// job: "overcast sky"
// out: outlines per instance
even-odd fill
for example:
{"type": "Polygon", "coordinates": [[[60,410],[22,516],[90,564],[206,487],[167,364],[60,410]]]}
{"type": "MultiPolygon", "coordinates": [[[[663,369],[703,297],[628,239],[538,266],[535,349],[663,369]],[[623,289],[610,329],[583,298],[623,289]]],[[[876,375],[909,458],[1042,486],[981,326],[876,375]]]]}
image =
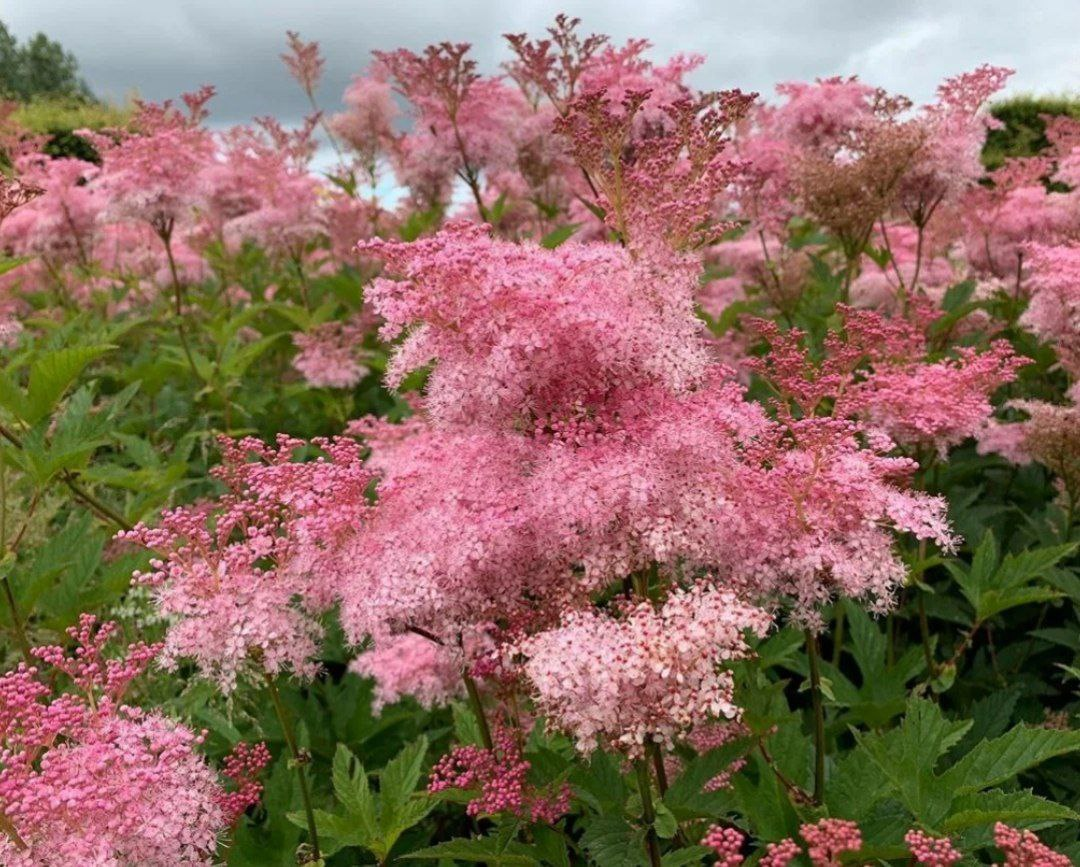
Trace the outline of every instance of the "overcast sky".
{"type": "Polygon", "coordinates": [[[709,58],[694,80],[704,88],[739,87],[771,94],[775,82],[857,72],[865,81],[927,101],[940,79],[988,61],[1018,69],[1010,89],[1044,92],[1080,91],[1080,0],[692,0],[328,0],[2,0],[0,17],[20,39],[41,30],[76,54],[86,79],[96,94],[120,100],[134,89],[148,99],[164,99],[209,82],[220,92],[211,109],[216,124],[234,123],[267,113],[295,122],[307,107],[278,60],[287,28],[322,43],[328,70],[319,95],[325,108],[333,110],[350,76],[366,64],[371,48],[420,47],[439,40],[470,41],[482,66],[492,70],[507,55],[501,35],[509,30],[540,34],[558,10],[581,16],[584,30],[608,33],[620,42],[633,35],[651,39],[657,59],[678,52],[700,52],[709,58]]]}

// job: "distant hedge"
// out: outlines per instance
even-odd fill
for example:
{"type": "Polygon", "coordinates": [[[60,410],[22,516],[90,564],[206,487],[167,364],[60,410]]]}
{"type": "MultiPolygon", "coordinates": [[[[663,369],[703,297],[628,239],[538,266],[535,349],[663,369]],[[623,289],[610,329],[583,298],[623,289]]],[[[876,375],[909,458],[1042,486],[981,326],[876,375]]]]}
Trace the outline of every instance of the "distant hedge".
{"type": "Polygon", "coordinates": [[[129,106],[118,106],[89,99],[69,97],[54,97],[40,96],[19,106],[13,113],[12,118],[16,124],[32,133],[49,135],[49,140],[43,151],[54,157],[76,157],[91,161],[97,161],[97,155],[91,144],[74,133],[79,129],[97,129],[123,127],[129,122],[131,112],[129,106]]]}
{"type": "Polygon", "coordinates": [[[1054,116],[1065,115],[1080,119],[1080,97],[1068,96],[1043,96],[1019,95],[991,104],[990,114],[1003,124],[1003,128],[990,131],[981,158],[988,169],[998,168],[1007,157],[1035,156],[1050,144],[1045,136],[1045,124],[1042,117],[1046,115],[1054,116]]]}

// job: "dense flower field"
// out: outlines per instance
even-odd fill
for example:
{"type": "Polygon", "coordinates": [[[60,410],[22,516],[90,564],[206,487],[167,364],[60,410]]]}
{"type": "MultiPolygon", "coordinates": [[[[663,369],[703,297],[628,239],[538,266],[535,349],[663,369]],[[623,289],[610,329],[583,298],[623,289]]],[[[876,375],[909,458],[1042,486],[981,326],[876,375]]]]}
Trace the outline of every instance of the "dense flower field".
{"type": "Polygon", "coordinates": [[[561,16],[545,35],[508,35],[511,62],[483,73],[459,43],[378,53],[347,89],[339,113],[319,111],[320,48],[290,33],[284,61],[313,104],[307,124],[290,130],[270,118],[220,133],[207,127],[210,87],[165,104],[140,103],[128,127],[81,133],[99,159],[50,158],[44,142],[3,115],[0,289],[0,863],[7,865],[344,865],[414,861],[524,865],[1065,865],[1080,863],[1080,408],[1080,121],[1050,120],[1046,151],[984,173],[979,154],[991,121],[985,107],[1011,73],[988,65],[947,80],[925,107],[852,78],[780,84],[775,95],[698,91],[687,82],[700,57],[653,58],[646,40],[618,45],[561,16]],[[309,168],[320,138],[334,146],[338,167],[322,176],[309,168]]]}

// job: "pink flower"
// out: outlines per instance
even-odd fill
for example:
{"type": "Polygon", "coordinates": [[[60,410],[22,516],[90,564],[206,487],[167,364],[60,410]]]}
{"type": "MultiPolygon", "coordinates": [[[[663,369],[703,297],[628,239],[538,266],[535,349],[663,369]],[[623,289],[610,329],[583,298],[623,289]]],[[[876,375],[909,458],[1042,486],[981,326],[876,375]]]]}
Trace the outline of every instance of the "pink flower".
{"type": "Polygon", "coordinates": [[[1005,856],[1002,867],[1070,867],[1071,862],[1068,857],[1045,846],[1032,831],[1016,829],[999,822],[994,826],[994,836],[995,844],[1005,856]]]}
{"type": "Polygon", "coordinates": [[[293,453],[306,443],[281,435],[275,448],[256,440],[220,441],[226,462],[215,471],[228,490],[216,501],[191,505],[165,513],[158,528],[141,525],[119,536],[136,542],[158,553],[148,573],[136,573],[135,579],[152,587],[159,610],[172,619],[163,648],[163,664],[172,668],[180,658],[190,658],[226,692],[234,689],[240,674],[275,675],[285,670],[308,677],[318,669],[313,661],[322,631],[317,617],[336,600],[340,544],[370,510],[364,494],[372,478],[359,459],[359,447],[352,439],[316,440],[311,444],[327,455],[304,463],[292,461],[293,453]]]}
{"type": "Polygon", "coordinates": [[[539,788],[529,783],[527,777],[532,764],[522,756],[521,748],[511,731],[502,730],[495,732],[495,744],[491,750],[472,745],[458,746],[433,765],[428,789],[433,794],[455,788],[475,792],[465,809],[469,816],[493,816],[507,814],[533,822],[553,823],[570,810],[570,787],[565,783],[539,788]]]}
{"type": "Polygon", "coordinates": [[[841,856],[845,853],[856,853],[862,848],[862,836],[857,824],[851,821],[826,817],[815,824],[805,824],[800,827],[800,833],[807,844],[807,853],[814,867],[841,867],[841,856]]]}
{"type": "Polygon", "coordinates": [[[317,326],[306,333],[300,332],[293,333],[293,341],[299,351],[293,360],[293,364],[311,387],[353,388],[369,371],[358,359],[358,351],[363,329],[362,322],[328,322],[317,326]]]}
{"type": "Polygon", "coordinates": [[[700,845],[714,850],[717,856],[716,864],[720,867],[739,867],[743,862],[741,851],[746,836],[734,828],[714,824],[709,827],[700,845]]]}
{"type": "Polygon", "coordinates": [[[905,836],[905,841],[917,862],[925,867],[950,867],[962,859],[963,855],[956,849],[948,838],[936,838],[918,830],[912,829],[905,836]]]}
{"type": "Polygon", "coordinates": [[[107,659],[102,652],[117,626],[83,614],[78,627],[67,630],[78,646],[71,654],[58,647],[38,648],[34,652],[57,671],[72,678],[76,691],[54,695],[35,669],[23,664],[0,678],[0,812],[12,829],[0,833],[0,861],[12,867],[42,867],[59,863],[105,865],[138,863],[156,867],[212,864],[220,835],[229,824],[225,793],[198,751],[202,736],[163,716],[121,704],[121,697],[128,684],[143,671],[158,648],[132,644],[125,658],[107,659]]]}
{"type": "Polygon", "coordinates": [[[669,746],[675,738],[710,719],[737,719],[740,710],[733,704],[733,677],[720,666],[749,655],[743,632],[766,633],[772,620],[765,612],[739,602],[732,593],[699,583],[689,590],[675,590],[657,610],[650,602],[629,603],[620,617],[590,609],[568,614],[559,627],[530,636],[517,648],[526,658],[522,668],[533,689],[538,709],[549,719],[551,725],[570,734],[581,752],[589,754],[599,745],[639,757],[649,741],[669,746]]]}
{"type": "Polygon", "coordinates": [[[377,714],[384,707],[410,695],[423,707],[428,708],[445,704],[462,692],[461,661],[450,649],[411,632],[380,639],[375,646],[359,654],[350,665],[349,670],[361,676],[372,677],[375,681],[373,709],[377,714]]]}

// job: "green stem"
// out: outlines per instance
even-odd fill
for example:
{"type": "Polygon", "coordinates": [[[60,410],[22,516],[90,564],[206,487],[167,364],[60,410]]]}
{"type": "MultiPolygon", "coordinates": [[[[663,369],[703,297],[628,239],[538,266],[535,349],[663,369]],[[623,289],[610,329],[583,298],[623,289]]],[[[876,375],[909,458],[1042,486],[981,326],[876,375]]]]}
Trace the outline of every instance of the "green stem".
{"type": "Polygon", "coordinates": [[[178,335],[184,353],[191,369],[197,381],[204,381],[194,360],[187,338],[184,324],[183,301],[183,290],[171,245],[171,229],[160,234],[165,248],[174,291],[174,311],[176,318],[178,335]]]}
{"type": "MultiPolygon", "coordinates": [[[[78,484],[72,472],[64,470],[60,475],[60,479],[76,499],[100,517],[124,530],[132,530],[134,526],[123,517],[87,492],[78,484]]],[[[8,440],[14,447],[22,449],[22,442],[14,433],[4,426],[0,424],[0,436],[8,440]]]]}
{"type": "Polygon", "coordinates": [[[838,666],[841,660],[844,638],[845,614],[842,606],[838,601],[835,622],[832,658],[832,662],[834,666],[838,666]]]}
{"type": "Polygon", "coordinates": [[[28,666],[33,666],[33,656],[31,650],[31,645],[26,634],[23,623],[8,576],[5,574],[0,582],[2,586],[5,598],[10,611],[16,642],[28,666]]]}
{"type": "Polygon", "coordinates": [[[478,722],[482,743],[487,750],[494,750],[494,745],[490,727],[476,682],[466,669],[462,669],[462,678],[465,685],[470,705],[478,722]]]}
{"type": "Polygon", "coordinates": [[[265,679],[272,702],[296,769],[304,808],[312,852],[315,861],[321,860],[316,824],[313,810],[311,794],[304,766],[311,759],[306,753],[301,755],[290,721],[272,677],[266,672],[265,679]]]}
{"type": "Polygon", "coordinates": [[[931,648],[931,641],[927,614],[925,604],[924,594],[921,589],[917,589],[918,597],[918,611],[921,639],[925,661],[927,669],[927,677],[931,679],[936,676],[935,665],[931,648]]]}
{"type": "Polygon", "coordinates": [[[818,645],[817,636],[808,628],[805,633],[806,646],[809,662],[812,707],[814,723],[814,740],[815,754],[813,800],[817,805],[823,802],[825,779],[825,724],[822,697],[818,645]]]}
{"type": "Polygon", "coordinates": [[[662,863],[658,837],[655,828],[655,821],[656,817],[651,794],[651,782],[648,765],[645,760],[638,760],[635,764],[637,772],[639,791],[642,803],[642,819],[647,826],[646,847],[652,867],[661,867],[662,863]]]}

